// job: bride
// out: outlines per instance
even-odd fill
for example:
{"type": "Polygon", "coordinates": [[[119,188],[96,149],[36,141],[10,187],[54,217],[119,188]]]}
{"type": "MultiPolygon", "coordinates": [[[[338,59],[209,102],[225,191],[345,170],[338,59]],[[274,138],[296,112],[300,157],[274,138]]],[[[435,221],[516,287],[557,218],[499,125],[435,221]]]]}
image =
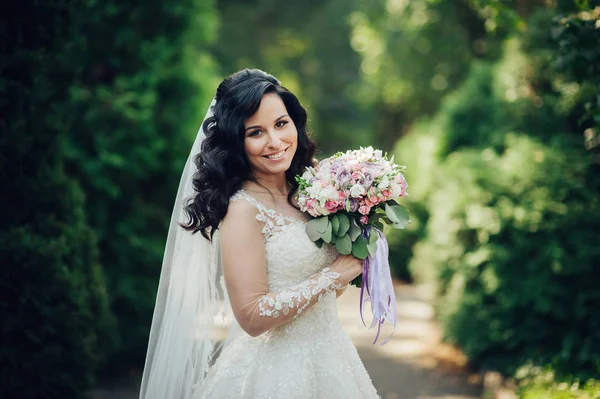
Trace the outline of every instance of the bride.
{"type": "Polygon", "coordinates": [[[267,398],[379,398],[349,337],[338,322],[336,299],[350,281],[362,272],[362,262],[350,255],[341,257],[329,244],[319,248],[306,236],[304,225],[308,216],[299,211],[294,200],[297,184],[294,177],[312,164],[315,147],[306,132],[307,113],[297,99],[272,76],[262,71],[245,69],[226,78],[219,86],[186,165],[179,188],[165,252],[140,395],[140,399],[267,398]],[[214,340],[222,319],[228,317],[234,321],[226,340],[214,340]]]}

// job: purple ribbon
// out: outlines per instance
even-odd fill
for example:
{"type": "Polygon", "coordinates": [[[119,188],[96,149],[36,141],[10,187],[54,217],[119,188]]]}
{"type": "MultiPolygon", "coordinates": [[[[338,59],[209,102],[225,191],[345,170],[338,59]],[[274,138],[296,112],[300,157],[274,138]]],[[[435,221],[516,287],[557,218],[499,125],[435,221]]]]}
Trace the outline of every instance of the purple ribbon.
{"type": "MultiPolygon", "coordinates": [[[[390,335],[381,345],[383,345],[389,341],[393,335],[396,325],[396,301],[390,272],[390,268],[388,258],[389,250],[385,235],[378,229],[374,228],[370,230],[371,234],[375,232],[378,234],[377,247],[374,258],[369,255],[363,262],[363,269],[362,282],[360,296],[360,315],[362,321],[366,328],[363,315],[363,307],[365,302],[371,302],[371,307],[373,318],[369,329],[377,325],[378,330],[373,344],[375,344],[379,338],[381,327],[386,320],[393,325],[393,329],[390,335]]],[[[365,229],[362,236],[367,236],[370,231],[365,229]]]]}

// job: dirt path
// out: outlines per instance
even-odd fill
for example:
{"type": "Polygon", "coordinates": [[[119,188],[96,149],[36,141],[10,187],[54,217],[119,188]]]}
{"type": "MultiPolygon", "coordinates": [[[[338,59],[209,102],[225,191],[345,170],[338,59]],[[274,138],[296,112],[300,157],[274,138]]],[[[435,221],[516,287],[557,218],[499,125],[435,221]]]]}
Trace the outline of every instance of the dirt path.
{"type": "MultiPolygon", "coordinates": [[[[379,394],[384,399],[473,399],[481,397],[481,389],[478,376],[467,371],[465,367],[466,360],[464,356],[450,346],[440,343],[441,335],[440,329],[434,321],[432,307],[422,300],[418,290],[415,286],[398,284],[395,289],[397,302],[397,326],[393,338],[385,345],[371,345],[375,335],[375,329],[369,330],[359,325],[358,315],[359,290],[351,286],[338,300],[338,311],[342,325],[352,338],[379,394]]],[[[382,331],[383,341],[389,336],[389,330],[382,331]]]]}

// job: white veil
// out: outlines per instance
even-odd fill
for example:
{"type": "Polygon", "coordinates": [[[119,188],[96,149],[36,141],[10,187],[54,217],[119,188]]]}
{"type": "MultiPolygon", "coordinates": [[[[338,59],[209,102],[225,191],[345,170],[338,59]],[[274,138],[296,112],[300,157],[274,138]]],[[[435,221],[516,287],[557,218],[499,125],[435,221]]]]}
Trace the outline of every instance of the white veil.
{"type": "MultiPolygon", "coordinates": [[[[203,122],[199,130],[184,168],[177,194],[169,228],[162,266],[144,370],[140,390],[140,399],[188,399],[204,378],[214,356],[219,351],[214,342],[221,339],[214,336],[219,329],[219,319],[227,320],[231,314],[223,283],[219,249],[219,231],[215,233],[212,243],[204,238],[200,233],[192,234],[178,225],[187,220],[184,210],[185,201],[194,195],[192,180],[196,169],[193,159],[201,150],[201,145],[205,137],[203,129],[203,122]]],[[[204,120],[210,117],[215,100],[213,99],[204,120]]]]}

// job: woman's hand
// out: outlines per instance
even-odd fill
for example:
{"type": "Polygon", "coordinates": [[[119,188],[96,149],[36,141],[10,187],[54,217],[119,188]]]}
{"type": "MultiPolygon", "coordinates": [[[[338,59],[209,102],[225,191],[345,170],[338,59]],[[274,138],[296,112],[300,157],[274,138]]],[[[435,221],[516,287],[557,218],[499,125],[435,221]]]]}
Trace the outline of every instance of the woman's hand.
{"type": "Polygon", "coordinates": [[[340,255],[334,262],[330,267],[330,271],[336,272],[340,274],[340,276],[337,280],[337,284],[345,285],[362,273],[363,267],[363,261],[357,258],[352,255],[340,255]]]}

